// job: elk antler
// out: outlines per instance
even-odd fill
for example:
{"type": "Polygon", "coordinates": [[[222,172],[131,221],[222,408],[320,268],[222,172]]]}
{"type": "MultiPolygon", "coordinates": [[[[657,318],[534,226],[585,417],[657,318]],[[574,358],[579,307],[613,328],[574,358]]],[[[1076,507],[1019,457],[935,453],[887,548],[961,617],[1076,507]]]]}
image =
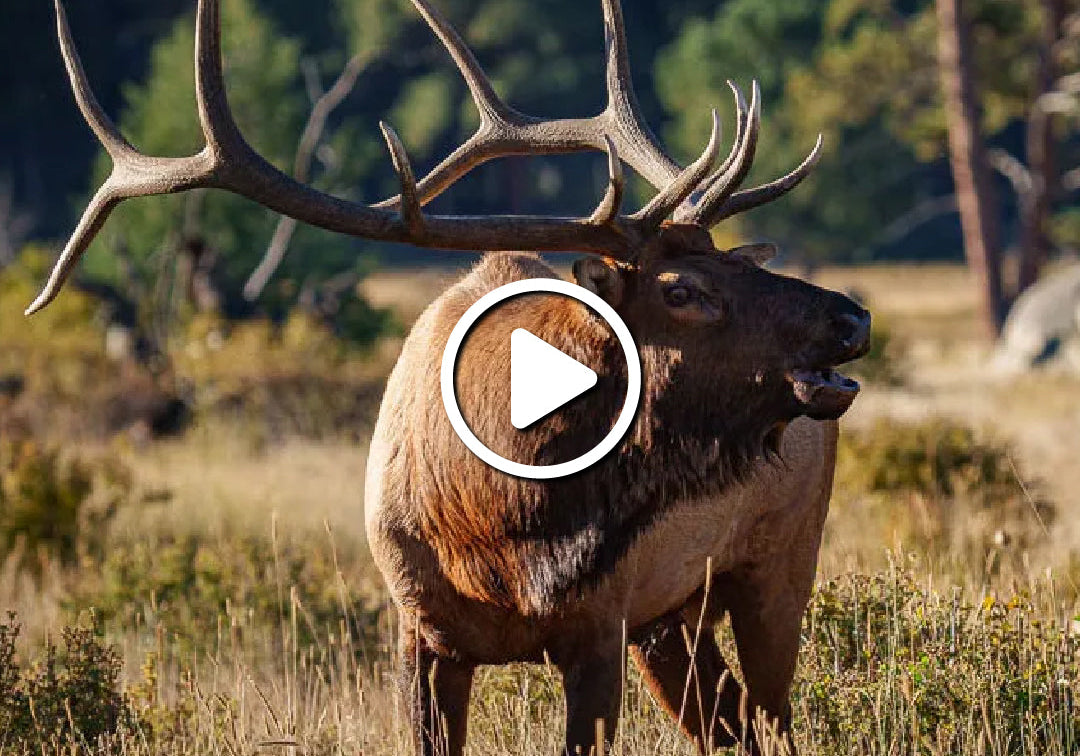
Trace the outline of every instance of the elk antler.
{"type": "MultiPolygon", "coordinates": [[[[605,32],[607,104],[602,113],[590,118],[568,119],[543,119],[521,113],[502,101],[470,49],[444,16],[426,0],[412,0],[413,4],[444,45],[463,76],[480,115],[480,124],[476,132],[421,180],[418,186],[420,200],[425,203],[437,196],[456,180],[477,165],[495,158],[512,155],[553,154],[606,149],[606,139],[610,139],[620,157],[657,189],[663,189],[679,175],[681,169],[666,153],[643,119],[632,85],[624,24],[619,0],[602,0],[605,32]]],[[[378,206],[396,207],[400,198],[394,197],[378,206]]]]}
{"type": "Polygon", "coordinates": [[[482,118],[478,131],[418,183],[403,146],[390,126],[380,125],[403,189],[398,197],[370,206],[334,197],[290,178],[265,160],[246,142],[234,120],[226,96],[221,49],[220,0],[198,0],[195,55],[196,99],[205,147],[194,155],[180,158],[145,156],[127,142],[96,101],[76,52],[61,0],[55,0],[58,32],[63,57],[79,109],[114,163],[112,172],[93,196],[53,269],[45,288],[25,312],[32,314],[51,302],[113,209],[124,200],[135,197],[174,193],[196,188],[219,188],[247,197],[272,210],[308,224],[354,236],[442,249],[482,250],[591,251],[629,260],[669,214],[707,224],[785,193],[806,175],[817,157],[818,149],[796,170],[773,184],[734,194],[752,162],[760,114],[756,83],[749,113],[735,85],[740,127],[730,156],[716,173],[706,179],[719,151],[719,120],[713,111],[712,135],[702,156],[683,171],[665,152],[643,121],[631,84],[625,32],[619,0],[603,0],[607,62],[608,107],[596,117],[581,119],[541,119],[519,113],[502,102],[462,38],[426,0],[412,2],[445,45],[464,77],[482,118]],[[602,149],[608,153],[609,188],[591,216],[579,218],[519,216],[454,217],[423,214],[421,207],[477,164],[503,155],[571,152],[602,149]],[[619,214],[623,193],[622,158],[661,191],[636,214],[619,214]],[[679,208],[700,185],[706,187],[698,202],[679,208]]]}
{"type": "MultiPolygon", "coordinates": [[[[670,158],[643,120],[632,84],[624,23],[619,0],[602,0],[605,30],[607,105],[599,115],[583,119],[541,119],[518,112],[500,99],[474,55],[449,22],[426,0],[411,1],[446,47],[465,80],[480,115],[480,124],[475,134],[440,163],[417,185],[421,202],[426,204],[474,166],[498,157],[529,154],[552,154],[605,149],[605,138],[611,138],[621,157],[658,190],[666,189],[681,172],[676,162],[670,158]]],[[[821,156],[822,136],[803,163],[784,177],[756,188],[734,193],[748,174],[755,152],[760,122],[760,89],[754,81],[750,109],[738,87],[729,81],[736,102],[738,130],[731,152],[722,165],[703,184],[690,187],[703,193],[695,202],[681,206],[674,220],[712,226],[732,215],[779,198],[805,178],[821,156]]],[[[397,207],[399,196],[376,205],[380,207],[397,207]]],[[[648,221],[655,221],[655,214],[649,214],[648,221]]],[[[683,202],[685,196],[668,211],[683,202]]]]}
{"type": "Polygon", "coordinates": [[[749,109],[737,85],[728,81],[735,95],[738,115],[738,132],[730,155],[715,173],[710,176],[703,185],[702,193],[692,204],[684,205],[675,214],[676,221],[711,227],[728,217],[775,200],[797,186],[810,172],[820,158],[824,138],[819,134],[813,149],[800,165],[783,177],[752,189],[736,192],[749,172],[756,150],[760,120],[760,91],[757,81],[753,82],[749,109]]]}
{"type": "MultiPolygon", "coordinates": [[[[222,68],[219,0],[199,0],[196,29],[196,96],[200,121],[206,144],[201,152],[181,159],[144,156],[127,142],[96,101],[77,55],[61,1],[56,0],[58,34],[65,63],[79,109],[112,159],[113,171],[95,194],[57,262],[43,291],[27,310],[27,315],[39,310],[55,298],[74,266],[112,211],[123,199],[179,192],[195,188],[219,188],[243,195],[273,210],[318,227],[366,238],[411,243],[426,247],[476,250],[535,249],[539,251],[587,250],[627,258],[642,232],[640,223],[617,215],[600,224],[584,219],[516,216],[474,217],[422,216],[415,200],[400,212],[372,207],[334,197],[297,182],[275,168],[247,144],[234,121],[227,100],[222,68]]],[[[403,151],[388,138],[399,169],[403,151]]]]}

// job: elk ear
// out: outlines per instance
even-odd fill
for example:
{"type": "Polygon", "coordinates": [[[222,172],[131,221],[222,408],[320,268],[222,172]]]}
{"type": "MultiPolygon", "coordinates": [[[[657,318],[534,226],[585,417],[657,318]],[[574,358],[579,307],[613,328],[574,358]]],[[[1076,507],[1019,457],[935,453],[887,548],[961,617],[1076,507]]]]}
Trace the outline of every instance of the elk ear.
{"type": "Polygon", "coordinates": [[[729,250],[729,253],[738,254],[750,260],[758,266],[762,266],[775,257],[778,251],[777,245],[771,243],[754,243],[737,247],[729,250]]]}
{"type": "Polygon", "coordinates": [[[613,307],[617,307],[622,301],[625,288],[623,273],[618,264],[608,258],[589,257],[576,260],[573,266],[573,273],[577,283],[581,286],[596,294],[613,307]]]}

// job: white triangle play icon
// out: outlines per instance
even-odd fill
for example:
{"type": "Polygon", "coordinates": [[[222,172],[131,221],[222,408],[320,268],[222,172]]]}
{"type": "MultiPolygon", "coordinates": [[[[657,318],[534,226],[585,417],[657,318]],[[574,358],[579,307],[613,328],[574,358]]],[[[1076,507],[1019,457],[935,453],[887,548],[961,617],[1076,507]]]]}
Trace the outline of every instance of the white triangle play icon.
{"type": "Polygon", "coordinates": [[[511,424],[518,429],[525,428],[596,385],[598,377],[594,371],[526,330],[519,328],[511,333],[511,424]]]}

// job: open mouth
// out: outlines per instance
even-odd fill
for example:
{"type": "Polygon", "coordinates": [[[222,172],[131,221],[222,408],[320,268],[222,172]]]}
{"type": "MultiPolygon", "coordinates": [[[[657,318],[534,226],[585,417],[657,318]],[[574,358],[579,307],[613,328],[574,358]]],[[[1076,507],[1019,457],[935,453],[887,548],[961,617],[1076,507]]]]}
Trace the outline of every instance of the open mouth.
{"type": "Polygon", "coordinates": [[[793,369],[787,375],[795,398],[803,407],[805,414],[815,419],[836,419],[847,410],[860,390],[860,383],[843,375],[831,368],[822,369],[793,369]]]}

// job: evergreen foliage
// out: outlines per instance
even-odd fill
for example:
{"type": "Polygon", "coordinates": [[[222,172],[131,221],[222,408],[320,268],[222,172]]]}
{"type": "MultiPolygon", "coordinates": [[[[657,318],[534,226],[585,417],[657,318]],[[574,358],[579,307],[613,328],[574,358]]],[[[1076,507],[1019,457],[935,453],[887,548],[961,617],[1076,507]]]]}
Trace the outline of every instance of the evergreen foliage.
{"type": "MultiPolygon", "coordinates": [[[[636,85],[647,118],[681,160],[696,154],[707,137],[709,107],[721,106],[729,139],[734,130],[727,79],[763,86],[764,127],[752,181],[770,179],[802,159],[820,130],[826,137],[826,155],[812,178],[796,193],[720,229],[724,242],[740,236],[775,239],[795,258],[811,262],[959,255],[958,223],[946,204],[923,218],[918,209],[951,193],[935,54],[933,3],[892,0],[688,0],[674,5],[647,0],[625,8],[636,85]]],[[[376,124],[388,119],[401,134],[419,171],[431,167],[475,128],[476,114],[466,89],[444,51],[407,2],[392,0],[225,0],[229,92],[240,124],[254,145],[288,171],[310,106],[303,82],[306,69],[325,87],[352,55],[363,55],[367,65],[352,93],[333,115],[314,165],[316,186],[370,202],[394,193],[397,185],[376,124]]],[[[107,0],[96,15],[80,7],[71,11],[75,33],[95,87],[128,136],[146,151],[175,155],[198,145],[191,79],[192,21],[190,4],[177,1],[127,9],[124,0],[107,0]],[[147,58],[145,48],[150,34],[160,36],[147,58]]],[[[523,111],[556,116],[587,115],[602,106],[603,52],[599,5],[550,0],[439,0],[438,6],[465,35],[506,100],[523,111]]],[[[72,226],[70,195],[30,191],[34,185],[64,186],[63,172],[82,172],[81,186],[91,185],[84,157],[89,141],[77,120],[62,78],[48,8],[18,0],[4,10],[16,23],[0,24],[0,38],[23,50],[16,36],[40,40],[15,69],[47,71],[46,98],[11,68],[0,82],[44,135],[64,134],[46,144],[9,115],[0,120],[0,135],[8,134],[25,157],[2,156],[0,174],[13,176],[16,202],[35,216],[37,237],[62,237],[72,226]]],[[[264,251],[276,218],[239,198],[214,195],[198,200],[182,197],[136,201],[109,224],[83,272],[89,276],[116,277],[116,250],[124,248],[144,274],[159,271],[160,253],[183,234],[185,206],[202,202],[195,216],[213,248],[227,261],[227,285],[238,288],[264,251]]],[[[1022,155],[1023,128],[1034,96],[1041,5],[1023,0],[978,0],[971,8],[985,134],[992,144],[1022,155]]],[[[436,211],[570,213],[590,208],[606,182],[600,155],[503,160],[478,170],[434,204],[436,211]]],[[[268,296],[271,310],[309,281],[338,273],[378,246],[301,227],[268,296]]],[[[1073,121],[1067,122],[1059,162],[1067,170],[1080,154],[1073,121]]],[[[381,259],[417,259],[407,250],[386,248],[381,259]]],[[[1014,202],[1006,189],[1002,211],[1011,218],[1014,202]]],[[[640,201],[648,190],[639,181],[634,196],[640,201]]],[[[1068,207],[1068,191],[1055,206],[1068,207]]]]}

